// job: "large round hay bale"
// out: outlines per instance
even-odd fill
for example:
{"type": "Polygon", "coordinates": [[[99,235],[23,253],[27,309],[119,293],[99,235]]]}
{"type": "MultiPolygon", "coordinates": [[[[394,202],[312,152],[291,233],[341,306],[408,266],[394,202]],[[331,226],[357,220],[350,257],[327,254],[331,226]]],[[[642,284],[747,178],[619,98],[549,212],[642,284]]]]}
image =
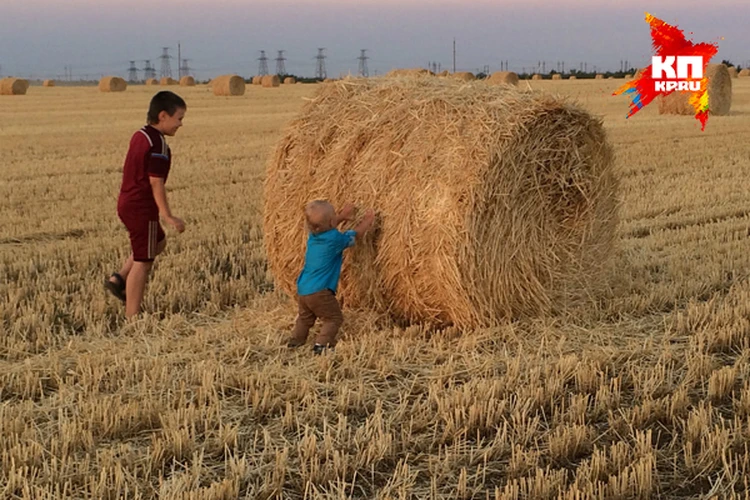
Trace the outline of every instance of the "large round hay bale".
{"type": "Polygon", "coordinates": [[[278,75],[263,75],[261,86],[265,88],[280,87],[280,80],[278,75]]]}
{"type": "Polygon", "coordinates": [[[552,81],[553,80],[560,80],[562,79],[562,75],[558,73],[556,73],[551,76],[552,81]]]}
{"type": "Polygon", "coordinates": [[[750,77],[750,69],[748,68],[744,68],[746,69],[742,69],[738,74],[739,77],[750,77]]]}
{"type": "Polygon", "coordinates": [[[43,87],[55,87],[55,81],[50,79],[48,79],[43,81],[43,87]]]}
{"type": "Polygon", "coordinates": [[[170,77],[162,77],[160,80],[160,85],[164,86],[177,85],[178,83],[177,81],[170,77]]]}
{"type": "Polygon", "coordinates": [[[461,81],[472,81],[476,79],[475,75],[473,73],[469,72],[457,72],[450,75],[455,79],[457,79],[461,81]]]}
{"type": "Polygon", "coordinates": [[[245,92],[245,81],[239,75],[225,75],[219,76],[212,80],[212,85],[214,96],[242,96],[245,92]]]}
{"type": "Polygon", "coordinates": [[[124,92],[127,88],[127,82],[123,79],[119,77],[113,76],[108,76],[102,78],[99,83],[99,90],[102,92],[124,92]]]}
{"type": "Polygon", "coordinates": [[[261,85],[263,80],[263,76],[257,75],[252,78],[252,85],[261,85]]]}
{"type": "Polygon", "coordinates": [[[533,80],[541,80],[543,79],[542,75],[538,74],[533,74],[531,78],[533,80]]]}
{"type": "Polygon", "coordinates": [[[145,85],[149,86],[156,85],[160,82],[156,79],[154,78],[150,78],[145,80],[145,85]]]}
{"type": "MultiPolygon", "coordinates": [[[[707,90],[708,96],[709,114],[718,116],[727,115],[731,109],[732,99],[732,80],[729,72],[726,66],[722,64],[708,64],[704,75],[708,80],[708,85],[707,90]]],[[[659,114],[695,115],[696,111],[689,101],[691,93],[675,91],[668,95],[659,97],[659,114]]]]}
{"type": "Polygon", "coordinates": [[[487,79],[487,82],[491,84],[497,84],[518,85],[519,79],[518,75],[514,72],[506,71],[493,72],[487,79]]]}
{"type": "Polygon", "coordinates": [[[192,76],[187,75],[185,76],[184,76],[180,79],[179,84],[181,86],[195,86],[196,84],[195,78],[192,76]]]}
{"type": "Polygon", "coordinates": [[[0,95],[25,95],[29,87],[29,83],[27,80],[18,78],[8,77],[0,80],[0,95]]]}
{"type": "Polygon", "coordinates": [[[286,77],[283,83],[286,85],[296,84],[296,79],[293,77],[286,77]]]}
{"type": "Polygon", "coordinates": [[[427,69],[421,68],[403,68],[401,69],[394,69],[390,71],[386,74],[386,77],[409,77],[430,76],[434,76],[433,72],[427,69]]]}
{"type": "Polygon", "coordinates": [[[511,317],[539,314],[569,305],[602,280],[600,273],[614,244],[617,209],[612,153],[600,120],[562,98],[537,92],[521,92],[510,86],[466,86],[449,79],[386,79],[320,87],[316,96],[304,106],[300,116],[288,126],[267,166],[264,199],[264,236],[270,268],[280,288],[294,297],[296,279],[302,267],[307,236],[303,225],[303,209],[310,200],[325,198],[338,207],[353,201],[361,212],[371,206],[377,213],[376,229],[346,255],[338,295],[345,305],[390,313],[397,319],[469,327],[495,323],[511,317]]]}

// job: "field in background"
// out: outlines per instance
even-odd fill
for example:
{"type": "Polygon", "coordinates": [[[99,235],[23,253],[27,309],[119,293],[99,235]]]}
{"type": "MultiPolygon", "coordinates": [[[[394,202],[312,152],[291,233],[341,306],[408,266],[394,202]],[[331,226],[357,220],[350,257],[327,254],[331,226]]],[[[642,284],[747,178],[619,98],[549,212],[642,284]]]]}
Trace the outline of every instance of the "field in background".
{"type": "Polygon", "coordinates": [[[30,88],[27,96],[0,98],[0,496],[4,498],[647,498],[699,498],[747,493],[750,474],[750,276],[748,179],[750,172],[750,79],[735,80],[732,115],[710,118],[704,134],[692,117],[658,116],[655,104],[626,121],[627,101],[609,95],[622,80],[529,82],[531,87],[569,95],[603,120],[615,149],[622,190],[621,237],[609,294],[592,307],[567,316],[472,332],[404,330],[366,312],[346,312],[345,336],[334,356],[312,357],[308,351],[287,352],[282,340],[294,322],[295,306],[273,290],[262,243],[262,184],[265,160],[284,126],[317,86],[251,87],[242,98],[216,98],[205,87],[173,88],[189,102],[185,126],[170,143],[175,158],[168,185],[173,211],[188,223],[184,235],[168,234],[167,254],[158,261],[145,306],[149,314],[133,324],[122,324],[122,306],[103,292],[102,282],[125,258],[128,238],[114,211],[123,160],[131,134],[142,125],[153,87],[132,87],[122,94],[99,94],[95,88],[30,88]]]}

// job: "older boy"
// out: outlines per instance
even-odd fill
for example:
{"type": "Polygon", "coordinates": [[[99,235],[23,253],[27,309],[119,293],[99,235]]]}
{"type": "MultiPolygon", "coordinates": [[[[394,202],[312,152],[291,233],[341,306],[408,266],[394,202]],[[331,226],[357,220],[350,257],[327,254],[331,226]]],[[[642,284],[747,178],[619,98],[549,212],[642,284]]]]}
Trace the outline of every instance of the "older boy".
{"type": "Polygon", "coordinates": [[[337,228],[341,223],[352,219],[355,207],[349,203],[337,214],[333,206],[327,201],[317,200],[307,204],[305,211],[306,222],[309,232],[304,267],[297,280],[298,304],[299,313],[288,347],[297,347],[305,344],[310,329],[318,317],[323,322],[313,348],[314,354],[320,354],[327,349],[333,349],[336,344],[336,336],[343,321],[343,316],[338,302],[335,296],[340,275],[343,258],[343,251],[354,244],[357,237],[361,237],[373,224],[375,217],[371,209],[367,211],[362,220],[354,229],[342,233],[337,228]]]}
{"type": "Polygon", "coordinates": [[[181,233],[185,230],[184,222],[172,214],[167,199],[165,185],[171,166],[171,151],[164,136],[174,136],[181,126],[187,107],[184,100],[173,92],[163,91],[156,94],[151,100],[147,117],[147,124],[132,136],[123,171],[123,177],[117,206],[118,216],[128,230],[132,251],[120,270],[105,281],[105,287],[115,296],[126,303],[126,317],[131,318],[139,313],[148,277],[156,256],[164,250],[166,243],[165,234],[159,222],[159,215],[168,224],[181,233]]]}

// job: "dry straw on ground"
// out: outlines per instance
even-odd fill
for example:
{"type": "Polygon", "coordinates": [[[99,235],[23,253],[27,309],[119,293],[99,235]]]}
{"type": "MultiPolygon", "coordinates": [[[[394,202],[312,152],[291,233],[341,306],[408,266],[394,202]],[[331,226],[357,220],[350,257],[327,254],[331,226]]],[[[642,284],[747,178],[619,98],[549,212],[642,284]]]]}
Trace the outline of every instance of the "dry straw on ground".
{"type": "Polygon", "coordinates": [[[212,82],[213,92],[215,96],[242,96],[245,92],[245,82],[239,75],[223,75],[215,78],[212,82]]]}
{"type": "Polygon", "coordinates": [[[616,223],[615,180],[612,171],[612,154],[600,121],[560,98],[482,83],[460,84],[449,79],[388,79],[375,82],[350,82],[325,86],[287,129],[266,169],[264,235],[270,266],[281,288],[292,296],[303,259],[306,239],[301,212],[308,201],[324,197],[339,206],[348,201],[377,210],[378,228],[349,255],[342,274],[340,297],[346,305],[388,312],[398,319],[470,326],[495,323],[506,318],[548,311],[575,297],[596,279],[611,250],[616,223]]]}
{"type": "Polygon", "coordinates": [[[487,83],[492,84],[499,84],[518,85],[519,79],[518,75],[514,72],[506,71],[499,71],[491,74],[487,79],[487,83]]]}
{"type": "Polygon", "coordinates": [[[285,85],[296,84],[296,79],[293,77],[286,77],[283,82],[285,85]]]}
{"type": "Polygon", "coordinates": [[[280,80],[278,75],[265,75],[262,79],[261,85],[265,88],[280,87],[280,80]]]}
{"type": "Polygon", "coordinates": [[[55,81],[50,79],[48,79],[43,81],[43,87],[54,87],[55,85],[55,81]]]}
{"type": "MultiPolygon", "coordinates": [[[[708,101],[710,114],[720,116],[729,114],[732,103],[732,79],[726,66],[722,64],[709,64],[706,69],[704,76],[708,82],[708,101]]],[[[674,92],[666,96],[659,97],[659,114],[695,115],[695,108],[690,104],[689,99],[692,94],[688,92],[674,92]]]]}
{"type": "Polygon", "coordinates": [[[252,78],[252,85],[261,85],[263,80],[263,76],[257,75],[252,78]]]}
{"type": "Polygon", "coordinates": [[[422,68],[405,68],[401,69],[394,69],[388,72],[386,76],[389,77],[428,76],[434,76],[434,73],[429,70],[422,68]]]}
{"type": "Polygon", "coordinates": [[[740,71],[738,75],[740,77],[750,77],[750,68],[745,68],[740,71]]]}
{"type": "Polygon", "coordinates": [[[180,79],[179,84],[181,86],[195,86],[196,84],[195,78],[192,76],[186,75],[188,76],[184,76],[180,79]]]}
{"type": "Polygon", "coordinates": [[[476,79],[475,75],[473,73],[469,72],[457,72],[450,75],[455,79],[457,79],[463,81],[472,81],[476,79]]]}
{"type": "Polygon", "coordinates": [[[28,89],[29,85],[27,80],[18,78],[8,77],[0,80],[0,95],[25,95],[28,89]]]}
{"type": "Polygon", "coordinates": [[[99,83],[98,87],[101,92],[124,92],[127,88],[127,82],[123,79],[119,77],[113,76],[108,76],[102,78],[99,83]]]}
{"type": "Polygon", "coordinates": [[[149,86],[156,85],[160,82],[156,79],[154,78],[150,78],[145,80],[145,85],[149,86]]]}

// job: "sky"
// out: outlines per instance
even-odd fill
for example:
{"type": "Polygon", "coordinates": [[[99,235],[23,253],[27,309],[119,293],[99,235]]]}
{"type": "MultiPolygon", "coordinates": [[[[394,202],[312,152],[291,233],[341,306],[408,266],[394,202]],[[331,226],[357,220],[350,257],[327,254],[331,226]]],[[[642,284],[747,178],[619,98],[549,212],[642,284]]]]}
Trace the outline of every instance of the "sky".
{"type": "Polygon", "coordinates": [[[0,74],[32,78],[61,78],[70,67],[74,76],[97,79],[105,73],[126,77],[131,59],[141,69],[148,58],[159,72],[162,47],[170,47],[172,75],[177,76],[177,46],[199,80],[230,72],[249,77],[258,73],[260,50],[267,51],[269,71],[275,72],[277,50],[285,50],[287,72],[303,76],[315,76],[317,48],[324,47],[328,77],[357,73],[360,49],[367,49],[370,75],[401,67],[423,67],[433,61],[452,71],[454,37],[456,41],[457,71],[498,70],[505,60],[512,71],[532,70],[542,60],[548,72],[564,61],[566,70],[586,62],[588,70],[620,70],[620,61],[628,60],[634,68],[648,65],[652,54],[649,30],[644,18],[646,11],[685,30],[697,42],[718,42],[720,50],[713,63],[726,59],[746,66],[750,61],[750,32],[746,31],[750,13],[750,1],[744,0],[400,0],[0,0],[0,74]]]}

